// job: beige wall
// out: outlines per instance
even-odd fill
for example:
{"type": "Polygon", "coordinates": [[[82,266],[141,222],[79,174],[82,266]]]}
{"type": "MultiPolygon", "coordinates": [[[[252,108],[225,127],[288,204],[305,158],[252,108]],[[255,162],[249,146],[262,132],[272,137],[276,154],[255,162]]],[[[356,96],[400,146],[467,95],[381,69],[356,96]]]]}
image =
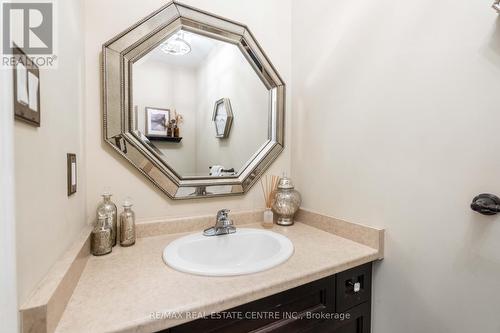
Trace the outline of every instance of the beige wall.
{"type": "MultiPolygon", "coordinates": [[[[163,0],[110,0],[106,1],[94,0],[85,0],[86,31],[86,103],[87,185],[87,217],[89,221],[94,220],[95,210],[104,187],[108,186],[115,195],[114,201],[120,204],[127,195],[133,198],[138,219],[147,219],[156,217],[201,214],[207,213],[212,214],[223,207],[235,210],[242,210],[263,207],[263,198],[257,185],[247,195],[228,198],[187,201],[173,201],[169,199],[157,189],[121,157],[104,144],[102,139],[101,124],[100,65],[99,56],[102,44],[153,11],[168,3],[163,0]]],[[[286,82],[290,84],[291,70],[291,59],[290,55],[291,41],[291,12],[289,0],[268,0],[240,1],[236,6],[233,0],[190,0],[183,2],[244,23],[249,26],[286,82]]],[[[278,174],[289,169],[290,163],[288,147],[271,168],[271,172],[278,174]]]]}
{"type": "Polygon", "coordinates": [[[269,102],[269,92],[239,49],[235,45],[223,44],[212,50],[198,70],[198,94],[196,151],[197,151],[196,167],[198,174],[208,174],[210,166],[221,165],[227,169],[234,168],[236,172],[240,172],[242,168],[249,160],[268,140],[269,102]],[[221,98],[229,98],[233,113],[233,121],[229,137],[223,139],[215,137],[215,127],[212,120],[214,105],[221,98]]]}
{"type": "Polygon", "coordinates": [[[174,117],[174,109],[185,117],[181,128],[184,139],[179,143],[152,141],[153,145],[164,153],[166,159],[170,165],[184,175],[191,175],[196,174],[196,99],[196,89],[191,88],[197,84],[197,70],[188,68],[176,68],[164,61],[150,57],[134,65],[133,85],[134,99],[134,105],[138,106],[138,129],[146,135],[146,107],[152,107],[170,109],[170,117],[174,117]]]}
{"type": "Polygon", "coordinates": [[[375,266],[373,324],[375,333],[441,333],[500,332],[498,301],[500,297],[500,218],[479,216],[469,209],[471,198],[481,192],[500,193],[500,130],[500,27],[497,14],[491,9],[489,2],[462,0],[381,1],[322,0],[312,1],[293,0],[293,132],[292,173],[304,198],[303,207],[352,221],[387,228],[386,259],[375,266]]]}
{"type": "Polygon", "coordinates": [[[12,70],[3,68],[0,72],[0,273],[0,316],[1,330],[5,332],[17,332],[18,328],[17,285],[16,262],[16,238],[14,184],[14,160],[13,121],[13,108],[12,104],[13,84],[12,70]]]}
{"type": "Polygon", "coordinates": [[[76,237],[85,223],[85,192],[83,136],[83,101],[82,97],[84,71],[82,21],[82,0],[64,0],[59,2],[57,7],[59,51],[57,55],[59,63],[58,69],[42,70],[40,74],[41,89],[42,127],[36,128],[20,122],[15,123],[14,137],[15,147],[16,226],[17,232],[18,296],[20,303],[24,302],[29,294],[76,237]],[[66,165],[66,153],[77,153],[79,172],[79,190],[74,196],[67,198],[66,165]]]}
{"type": "MultiPolygon", "coordinates": [[[[166,161],[182,176],[208,176],[210,171],[209,167],[215,165],[223,165],[226,169],[233,168],[238,172],[264,144],[268,140],[269,92],[239,49],[234,45],[218,41],[209,53],[195,66],[180,66],[175,63],[171,64],[154,56],[146,57],[134,65],[134,75],[133,80],[134,102],[138,110],[138,129],[145,134],[145,108],[149,106],[174,110],[183,116],[184,121],[180,127],[183,140],[179,143],[152,141],[153,145],[162,152],[166,161]],[[234,117],[230,136],[224,139],[216,138],[214,124],[212,120],[214,105],[221,98],[230,98],[234,117]]],[[[204,50],[194,50],[200,52],[204,50]]]]}

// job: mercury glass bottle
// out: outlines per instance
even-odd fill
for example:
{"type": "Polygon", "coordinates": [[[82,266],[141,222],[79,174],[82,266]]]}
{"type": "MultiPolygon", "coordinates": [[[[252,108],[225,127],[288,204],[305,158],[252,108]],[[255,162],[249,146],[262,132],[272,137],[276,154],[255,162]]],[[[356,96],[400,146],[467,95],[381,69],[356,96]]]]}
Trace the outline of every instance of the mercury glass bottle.
{"type": "Polygon", "coordinates": [[[120,245],[124,247],[130,246],[134,245],[136,240],[135,223],[135,213],[131,210],[132,205],[130,201],[126,200],[123,205],[124,211],[120,215],[120,245]]]}
{"type": "Polygon", "coordinates": [[[117,244],[118,229],[117,220],[117,208],[115,204],[111,200],[112,194],[108,193],[102,194],[103,200],[99,205],[97,209],[97,215],[104,215],[108,217],[108,221],[111,228],[113,247],[117,244]]]}
{"type": "Polygon", "coordinates": [[[300,206],[301,202],[301,196],[299,192],[294,189],[294,186],[290,178],[284,177],[279,180],[279,181],[273,205],[273,211],[278,215],[277,224],[279,225],[288,226],[294,224],[294,216],[300,206]]]}
{"type": "Polygon", "coordinates": [[[107,215],[99,214],[97,222],[91,234],[91,253],[96,256],[104,255],[112,252],[112,237],[111,228],[109,224],[109,220],[107,215]]]}

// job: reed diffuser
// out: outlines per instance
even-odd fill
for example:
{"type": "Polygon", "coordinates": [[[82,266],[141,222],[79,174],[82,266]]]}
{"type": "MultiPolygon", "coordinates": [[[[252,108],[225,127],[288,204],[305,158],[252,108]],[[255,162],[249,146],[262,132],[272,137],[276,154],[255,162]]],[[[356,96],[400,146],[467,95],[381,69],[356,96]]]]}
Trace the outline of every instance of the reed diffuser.
{"type": "Polygon", "coordinates": [[[273,227],[274,215],[272,209],[274,199],[274,195],[278,185],[279,177],[277,176],[267,175],[261,179],[261,186],[265,202],[265,210],[263,216],[263,220],[262,224],[265,228],[269,228],[273,227]]]}

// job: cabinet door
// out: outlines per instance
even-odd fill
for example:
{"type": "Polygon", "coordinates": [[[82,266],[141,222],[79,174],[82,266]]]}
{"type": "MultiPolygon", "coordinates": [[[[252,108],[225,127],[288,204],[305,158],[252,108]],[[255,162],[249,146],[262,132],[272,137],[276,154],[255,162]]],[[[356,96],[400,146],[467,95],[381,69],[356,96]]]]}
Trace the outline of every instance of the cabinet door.
{"type": "Polygon", "coordinates": [[[370,333],[371,329],[370,324],[371,303],[364,303],[360,305],[345,312],[350,316],[349,320],[338,322],[337,325],[338,325],[334,332],[337,333],[370,333]]]}
{"type": "Polygon", "coordinates": [[[370,302],[371,298],[371,293],[372,263],[366,264],[337,274],[336,285],[336,312],[343,312],[360,304],[366,302],[370,302]]]}

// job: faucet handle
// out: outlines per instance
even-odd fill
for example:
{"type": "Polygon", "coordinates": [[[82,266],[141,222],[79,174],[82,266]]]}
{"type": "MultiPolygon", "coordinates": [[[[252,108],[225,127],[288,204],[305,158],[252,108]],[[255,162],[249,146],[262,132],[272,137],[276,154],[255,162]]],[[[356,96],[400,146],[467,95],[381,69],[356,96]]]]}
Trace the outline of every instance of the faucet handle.
{"type": "Polygon", "coordinates": [[[228,213],[229,215],[230,210],[226,209],[221,209],[217,214],[216,224],[216,228],[218,227],[227,228],[233,226],[233,221],[229,218],[228,213]]]}
{"type": "Polygon", "coordinates": [[[203,234],[206,236],[215,236],[222,235],[231,234],[236,232],[236,228],[233,223],[233,221],[229,218],[228,213],[229,215],[230,210],[226,209],[218,210],[215,226],[204,230],[203,234]]]}
{"type": "Polygon", "coordinates": [[[223,210],[219,210],[217,214],[217,220],[223,219],[227,219],[230,212],[230,210],[228,209],[221,209],[223,210]]]}

